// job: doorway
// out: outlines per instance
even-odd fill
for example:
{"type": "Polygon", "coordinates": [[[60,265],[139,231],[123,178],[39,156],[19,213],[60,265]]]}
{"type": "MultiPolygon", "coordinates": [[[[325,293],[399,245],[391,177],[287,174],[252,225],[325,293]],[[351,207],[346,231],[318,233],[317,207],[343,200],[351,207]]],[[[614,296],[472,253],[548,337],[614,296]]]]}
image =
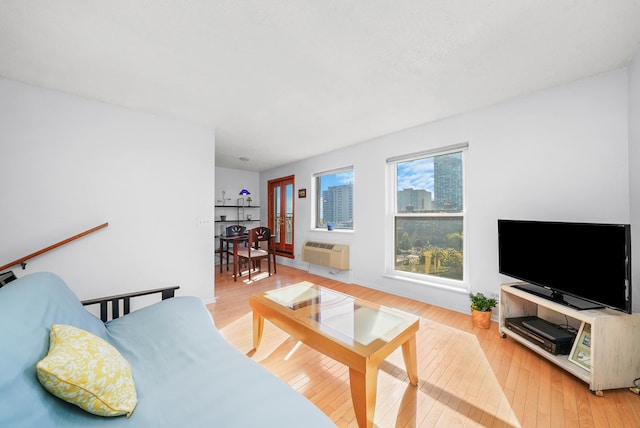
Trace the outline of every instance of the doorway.
{"type": "Polygon", "coordinates": [[[273,231],[276,254],[283,257],[294,258],[294,238],[293,234],[294,228],[294,199],[293,195],[294,189],[294,175],[268,181],[268,226],[273,231]]]}

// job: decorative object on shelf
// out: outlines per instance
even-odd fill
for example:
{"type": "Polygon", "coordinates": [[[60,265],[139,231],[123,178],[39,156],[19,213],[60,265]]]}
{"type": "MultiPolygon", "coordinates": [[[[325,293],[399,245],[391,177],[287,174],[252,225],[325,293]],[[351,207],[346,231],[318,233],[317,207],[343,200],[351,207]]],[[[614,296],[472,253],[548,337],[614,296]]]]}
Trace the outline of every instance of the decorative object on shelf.
{"type": "Polygon", "coordinates": [[[252,219],[252,215],[251,214],[247,214],[246,217],[247,220],[251,220],[252,219]]]}
{"type": "Polygon", "coordinates": [[[306,189],[299,189],[298,192],[298,197],[301,198],[306,198],[306,189]]]}
{"type": "Polygon", "coordinates": [[[247,201],[248,206],[251,206],[252,199],[250,196],[246,198],[246,203],[247,201]]]}
{"type": "Polygon", "coordinates": [[[228,216],[225,215],[220,215],[220,220],[222,221],[226,221],[226,217],[228,216]]]}
{"type": "Polygon", "coordinates": [[[574,343],[568,360],[591,372],[591,325],[583,321],[580,328],[579,333],[574,343]]]}
{"type": "Polygon", "coordinates": [[[222,204],[223,206],[227,203],[225,202],[232,199],[231,198],[227,198],[225,197],[226,193],[224,190],[220,193],[222,193],[222,199],[218,199],[217,202],[221,202],[221,206],[222,204]]]}
{"type": "Polygon", "coordinates": [[[475,294],[471,293],[469,296],[471,301],[471,306],[472,324],[476,327],[488,329],[490,326],[492,312],[492,308],[496,307],[497,303],[497,299],[486,297],[483,293],[479,292],[475,294]]]}

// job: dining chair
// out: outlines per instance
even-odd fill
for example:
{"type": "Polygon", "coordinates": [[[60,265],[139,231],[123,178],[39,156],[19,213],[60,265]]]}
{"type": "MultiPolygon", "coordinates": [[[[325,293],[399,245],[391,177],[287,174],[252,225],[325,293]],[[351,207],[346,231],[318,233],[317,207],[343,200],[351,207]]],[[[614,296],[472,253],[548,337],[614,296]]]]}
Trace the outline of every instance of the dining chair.
{"type": "Polygon", "coordinates": [[[248,243],[247,247],[238,247],[237,252],[238,262],[238,273],[234,277],[234,282],[241,273],[241,262],[246,262],[248,267],[248,277],[250,282],[252,270],[256,270],[261,271],[261,263],[263,259],[267,259],[269,277],[272,274],[271,269],[273,263],[273,273],[276,273],[276,260],[273,245],[271,229],[267,227],[256,227],[249,230],[248,235],[248,243]]]}
{"type": "MultiPolygon", "coordinates": [[[[246,245],[246,243],[231,241],[226,241],[226,245],[224,249],[222,247],[219,251],[223,251],[226,258],[226,268],[229,272],[229,258],[233,257],[234,251],[233,247],[236,245],[246,245]]],[[[225,237],[236,237],[244,235],[246,232],[246,227],[242,225],[233,225],[225,227],[225,237]]]]}

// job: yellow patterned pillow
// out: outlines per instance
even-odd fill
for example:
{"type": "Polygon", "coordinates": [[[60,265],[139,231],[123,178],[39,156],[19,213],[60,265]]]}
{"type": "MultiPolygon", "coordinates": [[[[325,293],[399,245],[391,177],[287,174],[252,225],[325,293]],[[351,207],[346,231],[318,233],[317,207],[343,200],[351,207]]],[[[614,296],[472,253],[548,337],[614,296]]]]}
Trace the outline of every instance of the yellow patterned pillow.
{"type": "Polygon", "coordinates": [[[137,403],[137,395],[130,365],[113,346],[101,338],[73,326],[53,324],[50,335],[50,345],[48,355],[37,363],[36,368],[38,379],[45,389],[54,395],[91,413],[102,416],[131,415],[137,403]]]}

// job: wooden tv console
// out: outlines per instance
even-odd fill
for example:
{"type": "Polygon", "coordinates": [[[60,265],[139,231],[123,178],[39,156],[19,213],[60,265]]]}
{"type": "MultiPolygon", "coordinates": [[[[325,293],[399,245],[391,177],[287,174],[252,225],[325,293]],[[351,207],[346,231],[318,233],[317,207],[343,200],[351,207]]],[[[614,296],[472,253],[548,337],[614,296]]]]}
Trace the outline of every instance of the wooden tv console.
{"type": "Polygon", "coordinates": [[[508,336],[587,383],[592,393],[602,395],[604,390],[620,388],[633,387],[635,379],[640,377],[640,313],[629,314],[607,308],[603,309],[577,310],[513,287],[520,283],[507,283],[500,286],[499,313],[499,329],[503,338],[508,336]],[[583,322],[591,325],[591,364],[590,371],[569,360],[569,355],[554,355],[536,344],[508,329],[505,325],[505,318],[535,316],[556,324],[569,325],[578,330],[583,322]]]}

